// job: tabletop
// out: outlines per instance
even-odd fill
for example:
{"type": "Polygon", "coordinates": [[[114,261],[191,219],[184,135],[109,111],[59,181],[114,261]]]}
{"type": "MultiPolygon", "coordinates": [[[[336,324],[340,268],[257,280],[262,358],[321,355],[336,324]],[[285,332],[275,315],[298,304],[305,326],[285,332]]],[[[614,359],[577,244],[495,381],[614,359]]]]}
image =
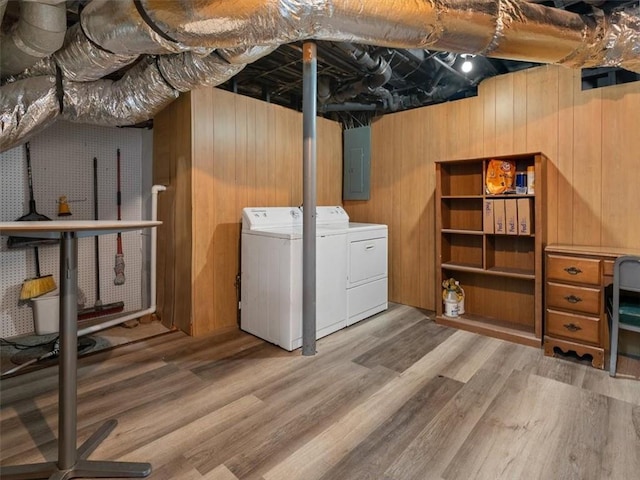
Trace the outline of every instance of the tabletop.
{"type": "Polygon", "coordinates": [[[89,220],[85,221],[81,220],[54,220],[50,221],[26,221],[0,222],[0,235],[16,234],[40,238],[59,238],[60,233],[65,232],[75,232],[79,237],[100,235],[125,231],[130,230],[137,230],[161,225],[162,221],[142,220],[89,220]]]}

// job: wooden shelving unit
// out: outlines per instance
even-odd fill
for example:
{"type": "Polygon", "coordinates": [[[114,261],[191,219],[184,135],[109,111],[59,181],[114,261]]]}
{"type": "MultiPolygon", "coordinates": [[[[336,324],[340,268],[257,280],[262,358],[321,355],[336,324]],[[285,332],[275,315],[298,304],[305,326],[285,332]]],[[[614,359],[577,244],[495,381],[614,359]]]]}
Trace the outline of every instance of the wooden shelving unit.
{"type": "Polygon", "coordinates": [[[543,249],[545,241],[544,222],[546,157],[541,153],[511,155],[436,162],[436,299],[438,323],[532,346],[540,346],[542,341],[543,297],[543,249]],[[486,199],[515,199],[530,198],[532,217],[532,233],[528,235],[513,235],[486,233],[483,224],[483,207],[486,199]],[[491,159],[515,161],[517,171],[526,171],[529,166],[534,167],[536,181],[534,194],[519,195],[515,194],[493,195],[485,193],[486,174],[488,163],[491,159]],[[455,318],[443,316],[442,280],[451,277],[457,278],[465,291],[465,314],[455,318]]]}

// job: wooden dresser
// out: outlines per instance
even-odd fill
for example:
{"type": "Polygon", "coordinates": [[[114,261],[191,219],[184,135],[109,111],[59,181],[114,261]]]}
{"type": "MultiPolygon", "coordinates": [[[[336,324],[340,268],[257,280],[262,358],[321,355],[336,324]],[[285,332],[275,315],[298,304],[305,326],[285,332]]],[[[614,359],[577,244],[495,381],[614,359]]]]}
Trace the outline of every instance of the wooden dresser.
{"type": "Polygon", "coordinates": [[[545,250],[545,298],[544,349],[545,355],[554,356],[554,347],[566,352],[572,351],[581,356],[588,354],[592,356],[592,366],[604,369],[604,357],[609,344],[609,328],[606,314],[605,287],[613,283],[613,268],[616,257],[627,254],[640,255],[638,250],[610,247],[597,247],[558,245],[548,245],[545,250]]]}

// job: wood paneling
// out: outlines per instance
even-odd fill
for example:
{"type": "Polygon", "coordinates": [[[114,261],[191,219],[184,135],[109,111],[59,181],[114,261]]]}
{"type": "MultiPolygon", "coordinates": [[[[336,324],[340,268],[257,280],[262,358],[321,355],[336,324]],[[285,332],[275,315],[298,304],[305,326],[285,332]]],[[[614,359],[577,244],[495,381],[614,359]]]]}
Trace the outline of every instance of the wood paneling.
{"type": "Polygon", "coordinates": [[[640,231],[634,208],[629,207],[640,179],[640,134],[640,82],[585,91],[581,91],[580,72],[552,65],[487,79],[479,85],[477,97],[385,116],[374,122],[372,133],[372,199],[368,202],[345,202],[345,206],[353,220],[389,224],[390,300],[435,310],[436,295],[433,240],[435,224],[433,198],[435,174],[433,161],[538,151],[545,153],[550,158],[545,176],[536,183],[547,188],[546,227],[548,241],[589,245],[636,246],[640,231]],[[416,250],[415,236],[421,237],[416,250]]]}
{"type": "Polygon", "coordinates": [[[190,94],[185,94],[171,104],[157,116],[154,131],[154,160],[153,171],[154,183],[168,186],[167,191],[158,196],[158,218],[164,222],[158,230],[157,280],[157,313],[167,327],[173,325],[187,332],[190,330],[191,306],[190,296],[191,260],[191,217],[182,213],[191,211],[191,186],[186,165],[191,160],[191,135],[190,94]]]}
{"type": "MultiPolygon", "coordinates": [[[[174,102],[154,119],[154,182],[169,185],[169,193],[161,196],[160,219],[166,222],[159,234],[159,272],[158,311],[163,321],[193,335],[233,328],[237,325],[237,295],[236,278],[239,273],[241,216],[242,208],[252,206],[275,206],[298,205],[302,203],[302,115],[298,112],[212,88],[195,90],[174,102]]],[[[318,204],[341,205],[342,146],[340,124],[318,117],[318,163],[317,176],[318,204]]]]}
{"type": "Polygon", "coordinates": [[[602,185],[601,237],[603,245],[629,247],[628,240],[635,238],[637,247],[640,229],[634,210],[638,204],[640,180],[640,90],[635,83],[623,85],[615,89],[602,89],[602,154],[603,158],[602,185]]]}

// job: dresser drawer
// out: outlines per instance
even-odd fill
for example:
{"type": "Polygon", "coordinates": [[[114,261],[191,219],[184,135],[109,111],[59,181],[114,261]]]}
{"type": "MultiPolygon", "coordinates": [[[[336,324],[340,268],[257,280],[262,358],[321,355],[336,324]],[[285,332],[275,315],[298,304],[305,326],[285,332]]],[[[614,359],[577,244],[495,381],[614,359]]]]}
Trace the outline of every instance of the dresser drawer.
{"type": "Polygon", "coordinates": [[[599,259],[593,259],[553,255],[547,255],[547,278],[550,280],[556,280],[583,284],[600,285],[600,273],[601,263],[599,259]]]}
{"type": "Polygon", "coordinates": [[[600,343],[600,323],[599,318],[590,317],[560,312],[548,309],[547,311],[546,326],[546,335],[561,337],[599,345],[600,343]]]}
{"type": "Polygon", "coordinates": [[[553,308],[557,308],[592,314],[599,316],[601,309],[601,296],[600,289],[548,282],[547,285],[547,306],[553,308]]]}

